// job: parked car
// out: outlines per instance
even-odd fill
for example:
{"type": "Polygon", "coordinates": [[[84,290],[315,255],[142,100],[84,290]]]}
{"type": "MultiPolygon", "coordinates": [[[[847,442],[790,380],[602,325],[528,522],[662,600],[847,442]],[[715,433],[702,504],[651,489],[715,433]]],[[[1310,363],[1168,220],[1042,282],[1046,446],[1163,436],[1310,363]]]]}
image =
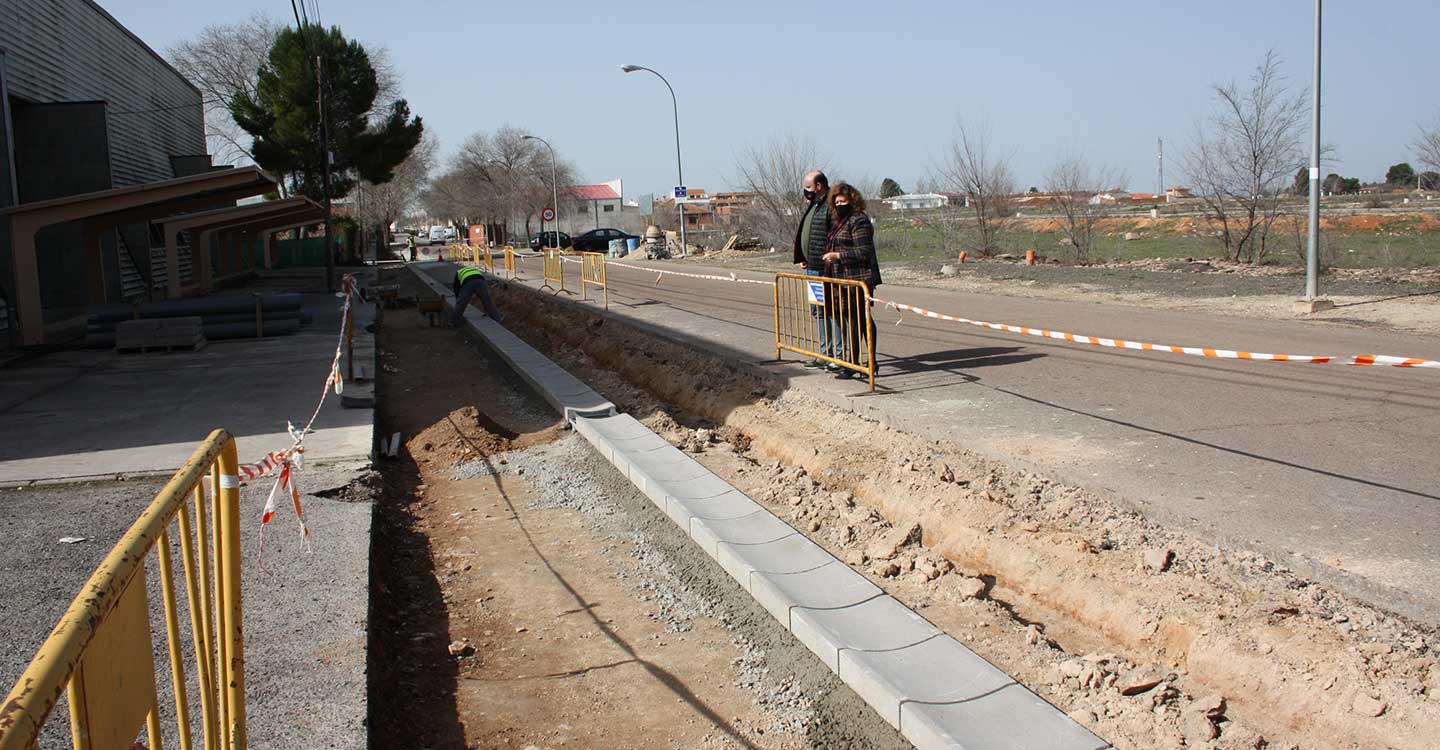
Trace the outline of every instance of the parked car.
{"type": "Polygon", "coordinates": [[[551,231],[543,232],[544,240],[542,245],[542,233],[538,232],[534,233],[530,238],[529,243],[530,248],[535,251],[539,251],[547,247],[569,248],[572,244],[572,240],[570,236],[563,232],[558,233],[559,237],[557,245],[556,236],[557,232],[551,231]]]}
{"type": "Polygon", "coordinates": [[[639,240],[638,236],[626,233],[620,230],[612,228],[601,228],[588,231],[572,240],[572,246],[575,250],[585,252],[606,252],[609,247],[609,243],[614,240],[639,240]]]}

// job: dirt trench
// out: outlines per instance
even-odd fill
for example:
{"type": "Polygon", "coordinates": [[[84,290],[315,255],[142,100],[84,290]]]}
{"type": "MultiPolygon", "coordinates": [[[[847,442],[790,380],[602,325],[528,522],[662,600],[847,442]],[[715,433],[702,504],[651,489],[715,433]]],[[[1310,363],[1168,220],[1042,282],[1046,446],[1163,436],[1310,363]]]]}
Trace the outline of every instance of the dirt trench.
{"type": "Polygon", "coordinates": [[[903,601],[1120,748],[1431,748],[1440,733],[1440,675],[1433,631],[1355,601],[1250,552],[1219,549],[1182,532],[1156,526],[1106,497],[982,458],[958,445],[924,439],[831,407],[788,389],[766,372],[617,322],[587,309],[511,284],[497,295],[512,330],[773,510],[903,601]]]}
{"type": "MultiPolygon", "coordinates": [[[[429,328],[412,309],[388,311],[379,331],[379,433],[402,435],[397,457],[380,462],[383,487],[372,529],[369,667],[370,748],[481,748],[648,747],[767,750],[818,748],[901,748],[907,745],[688,540],[680,530],[564,424],[498,360],[453,329],[429,328]]],[[[385,280],[413,293],[408,270],[385,280]]]]}

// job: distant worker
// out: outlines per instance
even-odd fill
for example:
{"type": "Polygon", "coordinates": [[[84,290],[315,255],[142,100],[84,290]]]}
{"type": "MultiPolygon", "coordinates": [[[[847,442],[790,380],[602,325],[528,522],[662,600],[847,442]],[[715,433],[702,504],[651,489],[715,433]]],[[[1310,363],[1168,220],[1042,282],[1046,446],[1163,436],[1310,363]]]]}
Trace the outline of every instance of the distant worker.
{"type": "Polygon", "coordinates": [[[410,262],[415,262],[417,259],[417,247],[414,235],[412,234],[407,239],[407,244],[410,262]]]}
{"type": "Polygon", "coordinates": [[[488,279],[480,269],[474,266],[463,266],[456,272],[453,283],[453,288],[456,299],[450,322],[451,326],[459,326],[463,320],[464,314],[472,298],[478,294],[483,308],[487,316],[498,323],[503,322],[502,318],[488,289],[488,279]]]}

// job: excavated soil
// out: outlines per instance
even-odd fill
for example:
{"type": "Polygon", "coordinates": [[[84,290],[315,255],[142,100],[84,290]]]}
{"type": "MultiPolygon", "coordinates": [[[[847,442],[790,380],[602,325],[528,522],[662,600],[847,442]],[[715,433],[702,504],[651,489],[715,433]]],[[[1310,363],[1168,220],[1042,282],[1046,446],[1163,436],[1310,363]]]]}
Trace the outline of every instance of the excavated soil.
{"type": "Polygon", "coordinates": [[[906,603],[1120,748],[1431,748],[1440,734],[1440,670],[1433,651],[1436,632],[1359,603],[1250,552],[1221,549],[1152,523],[1106,497],[982,458],[962,446],[919,438],[782,389],[761,371],[617,323],[587,310],[512,285],[497,296],[510,327],[619,405],[685,449],[906,603]]]}
{"type": "MultiPolygon", "coordinates": [[[[642,495],[551,413],[504,365],[454,330],[428,327],[413,310],[390,310],[379,331],[378,427],[381,435],[401,434],[402,449],[381,464],[383,487],[372,528],[369,668],[370,747],[445,750],[479,748],[648,747],[766,750],[814,748],[903,748],[906,744],[800,645],[642,495]]],[[[408,270],[388,280],[413,293],[408,270]]]]}

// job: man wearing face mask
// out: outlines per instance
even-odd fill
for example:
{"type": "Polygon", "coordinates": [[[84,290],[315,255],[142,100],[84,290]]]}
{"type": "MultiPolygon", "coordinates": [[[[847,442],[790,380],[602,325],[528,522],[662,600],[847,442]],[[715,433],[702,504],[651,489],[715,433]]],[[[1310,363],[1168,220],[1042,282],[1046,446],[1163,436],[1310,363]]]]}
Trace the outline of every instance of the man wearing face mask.
{"type": "MultiPolygon", "coordinates": [[[[809,172],[803,178],[802,189],[808,204],[802,215],[794,243],[794,261],[809,276],[821,276],[824,272],[824,256],[826,239],[832,228],[832,218],[828,199],[829,181],[825,174],[817,169],[809,172]]],[[[818,307],[812,310],[820,336],[820,354],[831,356],[833,337],[826,317],[818,307]]],[[[805,366],[811,368],[825,367],[825,362],[817,358],[806,362],[805,366]]]]}

